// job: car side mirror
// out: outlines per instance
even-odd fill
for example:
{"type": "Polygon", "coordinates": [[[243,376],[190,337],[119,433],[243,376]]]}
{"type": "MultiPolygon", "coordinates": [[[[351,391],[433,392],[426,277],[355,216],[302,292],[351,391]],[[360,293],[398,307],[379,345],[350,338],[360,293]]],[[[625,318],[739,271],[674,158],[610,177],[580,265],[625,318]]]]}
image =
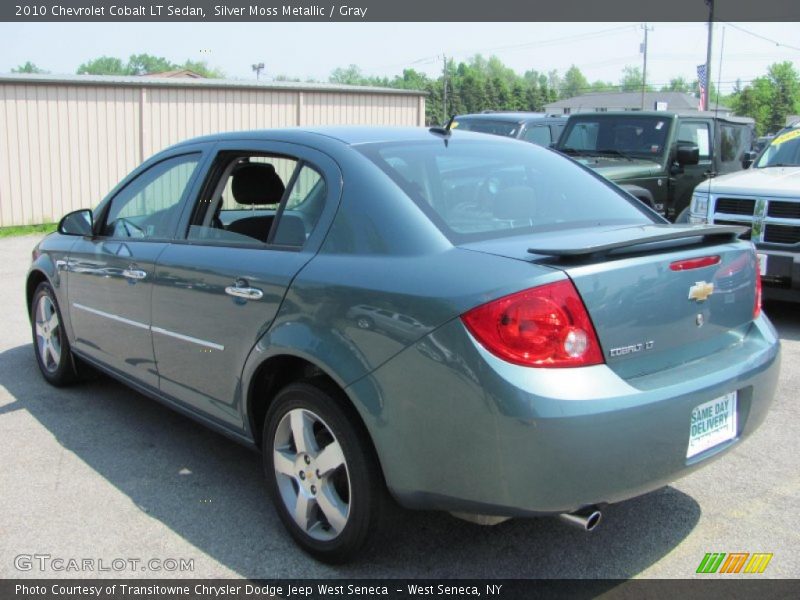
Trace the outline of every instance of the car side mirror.
{"type": "Polygon", "coordinates": [[[91,210],[87,209],[83,209],[71,212],[64,216],[60,221],[57,229],[58,233],[65,235],[86,236],[92,235],[93,231],[93,215],[91,210]]]}
{"type": "Polygon", "coordinates": [[[755,160],[759,152],[753,151],[747,151],[743,153],[742,164],[742,168],[745,169],[749,168],[755,160]]]}
{"type": "Polygon", "coordinates": [[[699,149],[696,144],[683,142],[678,143],[676,160],[678,164],[682,166],[699,164],[699,149]]]}

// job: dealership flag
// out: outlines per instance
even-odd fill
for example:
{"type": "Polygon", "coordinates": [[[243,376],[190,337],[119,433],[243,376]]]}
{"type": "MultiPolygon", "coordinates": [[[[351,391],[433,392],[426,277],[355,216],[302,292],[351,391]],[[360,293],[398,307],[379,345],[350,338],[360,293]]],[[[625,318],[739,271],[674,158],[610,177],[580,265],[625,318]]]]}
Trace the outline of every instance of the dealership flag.
{"type": "Polygon", "coordinates": [[[707,78],[706,65],[702,64],[697,66],[697,73],[699,82],[700,92],[699,110],[704,110],[706,105],[705,98],[706,100],[707,86],[707,78]]]}

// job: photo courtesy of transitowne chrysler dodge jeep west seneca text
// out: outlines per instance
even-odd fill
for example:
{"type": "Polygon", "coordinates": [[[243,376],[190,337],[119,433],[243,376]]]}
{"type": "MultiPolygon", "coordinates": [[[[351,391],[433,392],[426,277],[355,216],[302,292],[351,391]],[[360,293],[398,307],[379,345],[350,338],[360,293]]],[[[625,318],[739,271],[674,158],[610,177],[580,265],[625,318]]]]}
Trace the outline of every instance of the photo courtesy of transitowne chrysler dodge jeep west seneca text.
{"type": "Polygon", "coordinates": [[[295,541],[314,557],[331,562],[349,560],[386,521],[381,515],[395,501],[408,508],[443,510],[487,524],[511,517],[557,515],[588,530],[598,523],[602,506],[656,490],[718,457],[753,432],[765,418],[779,375],[779,341],[761,306],[757,257],[738,225],[674,225],[587,168],[552,150],[516,140],[442,128],[334,128],[273,130],[215,135],[183,142],[152,157],[123,180],[95,209],[72,212],[34,248],[26,289],[36,360],[45,379],[56,386],[71,383],[89,365],[262,452],[268,489],[281,520],[295,541]]]}

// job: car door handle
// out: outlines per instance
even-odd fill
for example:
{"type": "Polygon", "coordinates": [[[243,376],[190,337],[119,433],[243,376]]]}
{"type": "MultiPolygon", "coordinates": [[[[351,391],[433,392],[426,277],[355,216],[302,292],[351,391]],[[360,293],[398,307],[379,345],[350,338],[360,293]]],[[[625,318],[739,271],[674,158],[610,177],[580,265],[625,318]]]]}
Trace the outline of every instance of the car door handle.
{"type": "Polygon", "coordinates": [[[122,273],[125,278],[135,280],[141,280],[146,278],[147,274],[145,271],[137,269],[125,269],[122,273]]]}
{"type": "Polygon", "coordinates": [[[239,298],[250,300],[260,300],[263,296],[263,291],[257,288],[240,286],[237,282],[237,285],[225,287],[226,294],[239,298]]]}

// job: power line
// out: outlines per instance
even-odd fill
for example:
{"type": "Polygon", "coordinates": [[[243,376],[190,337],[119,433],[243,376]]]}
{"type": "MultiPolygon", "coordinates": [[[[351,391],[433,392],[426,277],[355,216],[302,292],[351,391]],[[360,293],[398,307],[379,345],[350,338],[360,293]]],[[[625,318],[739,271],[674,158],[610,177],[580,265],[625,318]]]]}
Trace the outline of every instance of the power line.
{"type": "Polygon", "coordinates": [[[734,24],[727,21],[725,24],[747,34],[767,42],[774,44],[775,46],[788,48],[793,50],[800,51],[800,47],[798,47],[783,43],[767,37],[756,33],[734,24]]]}

